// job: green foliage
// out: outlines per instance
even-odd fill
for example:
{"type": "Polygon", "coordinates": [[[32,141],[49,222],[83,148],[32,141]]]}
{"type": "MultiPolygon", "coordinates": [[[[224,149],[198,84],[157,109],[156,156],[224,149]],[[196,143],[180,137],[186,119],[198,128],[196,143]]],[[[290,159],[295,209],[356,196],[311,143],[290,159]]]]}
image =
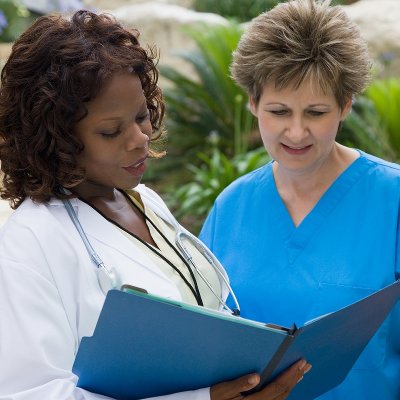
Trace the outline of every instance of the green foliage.
{"type": "Polygon", "coordinates": [[[357,148],[382,158],[395,161],[396,155],[389,143],[387,131],[382,123],[374,104],[370,99],[364,96],[360,96],[353,102],[352,110],[345,120],[338,138],[339,142],[347,146],[357,148]]]}
{"type": "Polygon", "coordinates": [[[191,231],[198,231],[203,220],[210,210],[216,198],[224,188],[239,177],[264,165],[270,160],[268,155],[263,147],[244,153],[235,155],[231,160],[217,147],[213,147],[210,157],[204,153],[199,153],[197,156],[203,163],[200,167],[190,163],[187,167],[193,175],[192,181],[182,186],[175,191],[170,193],[170,204],[175,205],[177,217],[188,216],[197,216],[196,220],[190,227],[191,231]]]}
{"type": "Polygon", "coordinates": [[[11,42],[15,40],[33,21],[33,17],[23,4],[15,0],[0,0],[0,42],[11,42]]]}
{"type": "Polygon", "coordinates": [[[241,22],[249,21],[261,13],[270,9],[282,1],[276,0],[217,0],[219,1],[211,0],[195,0],[193,4],[194,9],[198,11],[215,13],[223,16],[227,18],[233,18],[241,22]]]}
{"type": "MultiPolygon", "coordinates": [[[[270,10],[278,4],[287,1],[285,0],[194,0],[193,7],[196,11],[207,12],[218,14],[230,19],[235,19],[236,21],[243,22],[249,21],[263,12],[270,10]]],[[[331,5],[346,4],[346,0],[333,0],[331,5]]]]}
{"type": "Polygon", "coordinates": [[[253,117],[247,107],[247,95],[234,82],[229,75],[229,66],[231,62],[232,52],[236,47],[243,30],[238,24],[232,22],[222,26],[208,26],[202,25],[185,29],[186,33],[193,39],[197,46],[197,50],[181,53],[179,56],[193,67],[196,76],[189,77],[170,67],[160,66],[161,74],[172,83],[172,87],[166,88],[164,92],[167,108],[167,128],[170,133],[171,148],[179,154],[184,154],[189,158],[199,151],[204,151],[207,136],[212,135],[218,136],[221,148],[228,154],[234,154],[233,136],[238,133],[246,135],[252,130],[253,117]]]}
{"type": "MultiPolygon", "coordinates": [[[[172,86],[165,89],[164,94],[167,107],[167,128],[170,133],[168,157],[170,161],[169,168],[174,168],[173,162],[175,161],[175,175],[180,175],[178,191],[165,189],[168,193],[169,203],[179,217],[190,218],[190,231],[195,231],[200,227],[200,223],[208,212],[217,196],[227,185],[240,176],[258,167],[267,161],[268,157],[264,149],[247,152],[249,148],[254,148],[256,142],[253,138],[254,117],[248,109],[246,93],[236,85],[230,77],[229,70],[233,51],[236,47],[243,30],[236,22],[231,22],[222,26],[196,26],[184,30],[197,44],[195,51],[181,53],[180,57],[190,64],[196,76],[187,76],[169,67],[160,67],[161,74],[171,82],[172,86]],[[188,169],[181,169],[186,164],[188,169]]],[[[168,173],[168,180],[174,182],[177,178],[168,173]]],[[[168,168],[164,162],[164,173],[168,168]]]]}
{"type": "Polygon", "coordinates": [[[397,161],[400,161],[400,79],[396,78],[390,78],[388,79],[376,80],[371,83],[366,92],[366,96],[372,101],[379,117],[379,122],[383,129],[386,130],[388,142],[395,155],[397,161]]]}

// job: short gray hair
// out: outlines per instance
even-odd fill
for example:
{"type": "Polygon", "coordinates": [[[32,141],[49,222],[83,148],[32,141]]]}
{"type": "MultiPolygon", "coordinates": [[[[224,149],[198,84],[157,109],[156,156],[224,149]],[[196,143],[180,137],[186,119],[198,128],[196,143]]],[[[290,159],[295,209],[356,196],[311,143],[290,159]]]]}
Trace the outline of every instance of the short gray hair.
{"type": "Polygon", "coordinates": [[[234,53],[231,68],[232,77],[254,100],[257,105],[265,83],[273,82],[278,89],[293,85],[297,88],[301,83],[309,78],[321,88],[324,93],[332,91],[340,107],[343,108],[347,101],[355,95],[361,93],[369,83],[371,63],[366,43],[361,37],[358,26],[347,16],[342,7],[330,5],[330,0],[291,0],[285,3],[281,3],[271,10],[260,15],[251,22],[240,40],[237,48],[234,53]]]}

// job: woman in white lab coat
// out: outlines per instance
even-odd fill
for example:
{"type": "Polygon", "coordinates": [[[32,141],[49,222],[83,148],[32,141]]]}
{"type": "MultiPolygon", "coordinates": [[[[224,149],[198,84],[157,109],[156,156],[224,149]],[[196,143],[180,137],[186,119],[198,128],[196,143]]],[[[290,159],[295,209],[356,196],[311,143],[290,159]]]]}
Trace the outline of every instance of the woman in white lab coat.
{"type": "MultiPolygon", "coordinates": [[[[221,310],[228,293],[225,271],[213,269],[192,245],[189,250],[212,288],[182,258],[175,245],[174,238],[178,224],[157,194],[140,183],[148,157],[160,155],[148,147],[160,132],[164,108],[152,54],[140,47],[136,33],[125,30],[112,17],[81,11],[68,20],[61,17],[40,17],[16,42],[2,73],[0,100],[0,156],[3,179],[2,198],[7,199],[16,210],[3,227],[0,236],[0,399],[31,400],[101,399],[105,397],[76,387],[77,377],[70,372],[81,338],[92,335],[108,288],[129,284],[143,288],[150,293],[221,310]],[[65,198],[69,201],[89,241],[110,274],[104,277],[91,259],[83,240],[66,209],[65,198]]],[[[240,393],[253,387],[259,382],[259,375],[252,374],[208,388],[165,396],[169,399],[227,400],[244,398],[240,393]]],[[[304,361],[299,361],[265,389],[247,397],[251,399],[284,399],[310,366],[304,361]]]]}

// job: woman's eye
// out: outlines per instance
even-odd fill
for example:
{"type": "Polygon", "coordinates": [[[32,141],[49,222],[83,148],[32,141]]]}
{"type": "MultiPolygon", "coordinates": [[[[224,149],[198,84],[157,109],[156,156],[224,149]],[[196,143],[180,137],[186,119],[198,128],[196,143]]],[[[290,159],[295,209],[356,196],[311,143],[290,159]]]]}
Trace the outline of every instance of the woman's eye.
{"type": "Polygon", "coordinates": [[[137,116],[136,121],[137,119],[138,124],[139,123],[143,122],[149,119],[150,115],[148,112],[142,115],[137,116]]]}
{"type": "Polygon", "coordinates": [[[121,130],[120,129],[116,129],[118,130],[107,132],[108,131],[102,132],[101,131],[101,135],[105,138],[113,138],[118,136],[121,132],[121,130]]]}
{"type": "Polygon", "coordinates": [[[322,115],[326,113],[322,111],[320,111],[314,110],[310,110],[309,113],[312,116],[320,116],[322,115]]]}
{"type": "Polygon", "coordinates": [[[270,112],[275,115],[282,116],[287,114],[288,112],[289,111],[285,109],[281,109],[279,110],[271,110],[270,112]]]}

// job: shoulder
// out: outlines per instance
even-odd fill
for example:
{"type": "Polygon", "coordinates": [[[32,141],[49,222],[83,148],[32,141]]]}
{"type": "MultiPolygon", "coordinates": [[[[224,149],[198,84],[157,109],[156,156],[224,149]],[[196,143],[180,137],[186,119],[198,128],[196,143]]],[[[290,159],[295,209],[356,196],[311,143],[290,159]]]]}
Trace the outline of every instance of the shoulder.
{"type": "MultiPolygon", "coordinates": [[[[29,199],[25,199],[23,203],[13,212],[12,212],[2,228],[2,234],[7,233],[11,233],[15,230],[22,230],[26,229],[32,232],[48,231],[53,224],[57,221],[57,217],[54,214],[51,203],[36,203],[29,199]]],[[[61,201],[59,205],[62,205],[61,201]]]]}
{"type": "Polygon", "coordinates": [[[385,160],[370,154],[361,151],[361,156],[377,167],[375,168],[380,168],[383,170],[387,171],[388,173],[392,173],[395,175],[400,175],[400,165],[396,163],[387,161],[385,160]]]}
{"type": "Polygon", "coordinates": [[[46,203],[35,203],[30,199],[26,199],[10,216],[0,230],[0,257],[5,260],[5,258],[19,260],[29,263],[30,258],[33,264],[35,259],[39,264],[46,259],[46,254],[52,252],[54,253],[59,252],[59,257],[67,252],[69,247],[66,242],[70,242],[70,233],[68,215],[63,206],[61,201],[57,200],[46,203]]]}
{"type": "Polygon", "coordinates": [[[217,198],[217,203],[227,202],[234,199],[251,197],[254,191],[273,181],[272,162],[271,162],[251,172],[244,175],[237,179],[225,188],[217,198]]]}
{"type": "Polygon", "coordinates": [[[23,203],[14,211],[11,213],[2,228],[2,232],[3,236],[5,233],[9,234],[16,230],[29,229],[34,229],[39,227],[43,224],[40,223],[47,213],[46,206],[43,204],[34,203],[31,199],[25,199],[23,203]]]}
{"type": "Polygon", "coordinates": [[[367,177],[372,180],[377,184],[381,183],[387,185],[393,185],[399,189],[400,189],[400,165],[396,163],[387,161],[367,153],[360,151],[361,159],[369,165],[369,172],[367,177]]]}
{"type": "Polygon", "coordinates": [[[26,199],[10,216],[0,230],[0,269],[10,272],[20,270],[24,273],[33,273],[36,277],[40,276],[45,278],[49,282],[53,282],[51,270],[49,263],[49,252],[52,251],[60,257],[62,253],[62,249],[68,246],[58,246],[61,228],[57,228],[53,217],[49,211],[47,205],[34,203],[30,199],[26,199]]]}

